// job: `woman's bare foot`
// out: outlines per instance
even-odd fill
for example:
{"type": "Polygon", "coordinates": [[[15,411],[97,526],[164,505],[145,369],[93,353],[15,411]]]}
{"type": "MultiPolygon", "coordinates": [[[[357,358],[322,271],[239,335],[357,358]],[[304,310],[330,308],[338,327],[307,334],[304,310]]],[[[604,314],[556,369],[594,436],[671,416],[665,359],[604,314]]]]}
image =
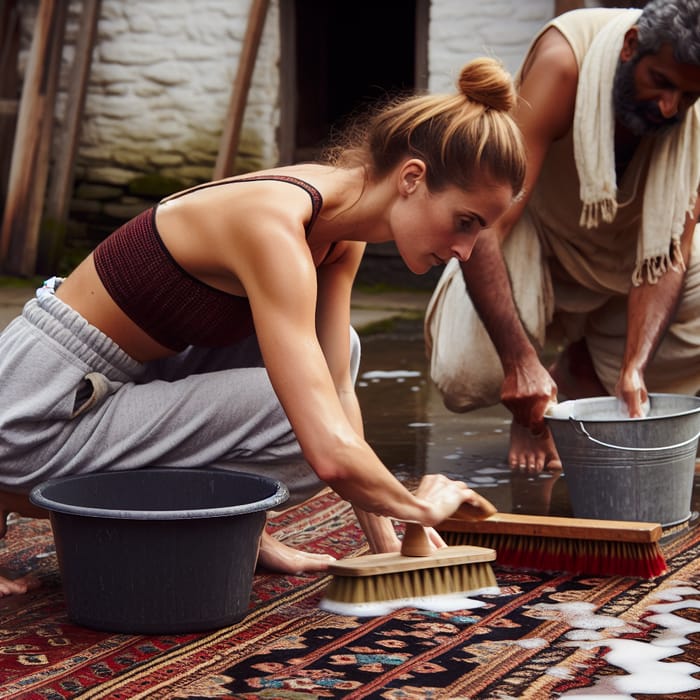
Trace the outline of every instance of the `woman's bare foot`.
{"type": "MultiPolygon", "coordinates": [[[[7,519],[10,513],[14,512],[26,517],[43,518],[48,517],[48,512],[31,504],[26,495],[0,491],[0,539],[7,534],[7,519]]],[[[31,574],[16,578],[11,578],[11,573],[4,569],[0,569],[0,598],[4,596],[22,594],[35,589],[41,585],[39,580],[31,574]]]]}
{"type": "Polygon", "coordinates": [[[11,595],[23,594],[35,589],[41,585],[39,580],[31,574],[14,579],[4,576],[0,574],[0,598],[11,595]]]}
{"type": "MultiPolygon", "coordinates": [[[[23,594],[40,586],[40,581],[31,575],[28,575],[14,579],[4,575],[6,572],[0,569],[0,598],[11,595],[23,594]]],[[[0,538],[4,537],[7,532],[7,519],[9,515],[8,511],[4,509],[0,509],[0,538]]]]}
{"type": "Polygon", "coordinates": [[[546,468],[550,470],[560,470],[562,466],[550,431],[546,428],[540,435],[534,435],[526,428],[513,421],[511,425],[508,461],[511,469],[531,473],[539,473],[546,468]]]}
{"type": "Polygon", "coordinates": [[[331,563],[336,562],[335,558],[329,555],[310,553],[297,550],[280,542],[264,531],[261,538],[257,564],[272,572],[288,574],[300,574],[310,572],[326,571],[331,563]]]}

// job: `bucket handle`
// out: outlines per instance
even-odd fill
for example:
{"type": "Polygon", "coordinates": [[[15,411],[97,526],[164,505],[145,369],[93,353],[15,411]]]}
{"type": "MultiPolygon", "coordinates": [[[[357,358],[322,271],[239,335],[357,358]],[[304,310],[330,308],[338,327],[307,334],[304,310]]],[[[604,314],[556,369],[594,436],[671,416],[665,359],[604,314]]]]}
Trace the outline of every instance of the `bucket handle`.
{"type": "Polygon", "coordinates": [[[628,451],[638,451],[642,452],[657,451],[671,449],[676,449],[690,444],[700,437],[700,432],[688,440],[670,446],[652,447],[628,447],[611,444],[597,439],[591,436],[584,426],[583,422],[570,417],[569,419],[573,426],[574,430],[584,435],[591,441],[599,445],[609,448],[628,451]]]}

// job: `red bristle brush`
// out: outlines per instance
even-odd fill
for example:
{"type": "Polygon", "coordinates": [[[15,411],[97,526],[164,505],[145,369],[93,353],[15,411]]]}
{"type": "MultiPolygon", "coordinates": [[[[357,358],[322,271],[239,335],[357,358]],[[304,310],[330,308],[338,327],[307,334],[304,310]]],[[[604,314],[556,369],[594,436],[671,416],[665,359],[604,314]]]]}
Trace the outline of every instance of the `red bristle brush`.
{"type": "Polygon", "coordinates": [[[493,548],[497,553],[496,562],[504,567],[598,575],[619,575],[651,579],[664,573],[668,568],[659,544],[662,533],[661,524],[655,523],[496,513],[483,520],[469,521],[450,518],[438,525],[437,530],[448,545],[469,545],[493,548]]]}

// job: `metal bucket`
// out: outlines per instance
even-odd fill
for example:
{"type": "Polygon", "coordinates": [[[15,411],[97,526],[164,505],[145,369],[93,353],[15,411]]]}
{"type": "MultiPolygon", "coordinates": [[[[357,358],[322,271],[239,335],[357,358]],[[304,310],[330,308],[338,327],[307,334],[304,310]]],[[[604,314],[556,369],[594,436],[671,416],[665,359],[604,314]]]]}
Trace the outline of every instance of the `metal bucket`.
{"type": "Polygon", "coordinates": [[[689,518],[695,463],[700,433],[700,397],[674,394],[650,394],[650,410],[645,418],[629,418],[615,397],[604,397],[566,401],[552,407],[545,416],[561,460],[575,517],[657,522],[666,527],[684,522],[689,518]]]}

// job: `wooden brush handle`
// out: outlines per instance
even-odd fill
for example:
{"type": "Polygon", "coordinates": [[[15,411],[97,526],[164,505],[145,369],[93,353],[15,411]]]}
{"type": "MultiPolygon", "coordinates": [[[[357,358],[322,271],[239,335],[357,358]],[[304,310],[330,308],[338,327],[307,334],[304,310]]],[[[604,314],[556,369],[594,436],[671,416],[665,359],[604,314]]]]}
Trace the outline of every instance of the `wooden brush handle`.
{"type": "Polygon", "coordinates": [[[450,518],[437,526],[438,531],[536,536],[572,539],[611,540],[627,542],[654,542],[660,539],[662,532],[661,524],[656,523],[545,516],[497,513],[481,521],[466,521],[462,519],[450,518]]]}
{"type": "Polygon", "coordinates": [[[428,556],[432,553],[433,548],[428,538],[425,528],[419,524],[407,522],[402,542],[401,551],[401,556],[418,557],[428,556]]]}
{"type": "MultiPolygon", "coordinates": [[[[401,552],[402,556],[427,556],[431,555],[433,548],[423,527],[416,523],[408,522],[406,527],[402,543],[401,552]]],[[[469,521],[482,520],[497,513],[496,507],[486,499],[473,491],[471,502],[464,502],[457,511],[453,514],[453,518],[469,521]]]]}

